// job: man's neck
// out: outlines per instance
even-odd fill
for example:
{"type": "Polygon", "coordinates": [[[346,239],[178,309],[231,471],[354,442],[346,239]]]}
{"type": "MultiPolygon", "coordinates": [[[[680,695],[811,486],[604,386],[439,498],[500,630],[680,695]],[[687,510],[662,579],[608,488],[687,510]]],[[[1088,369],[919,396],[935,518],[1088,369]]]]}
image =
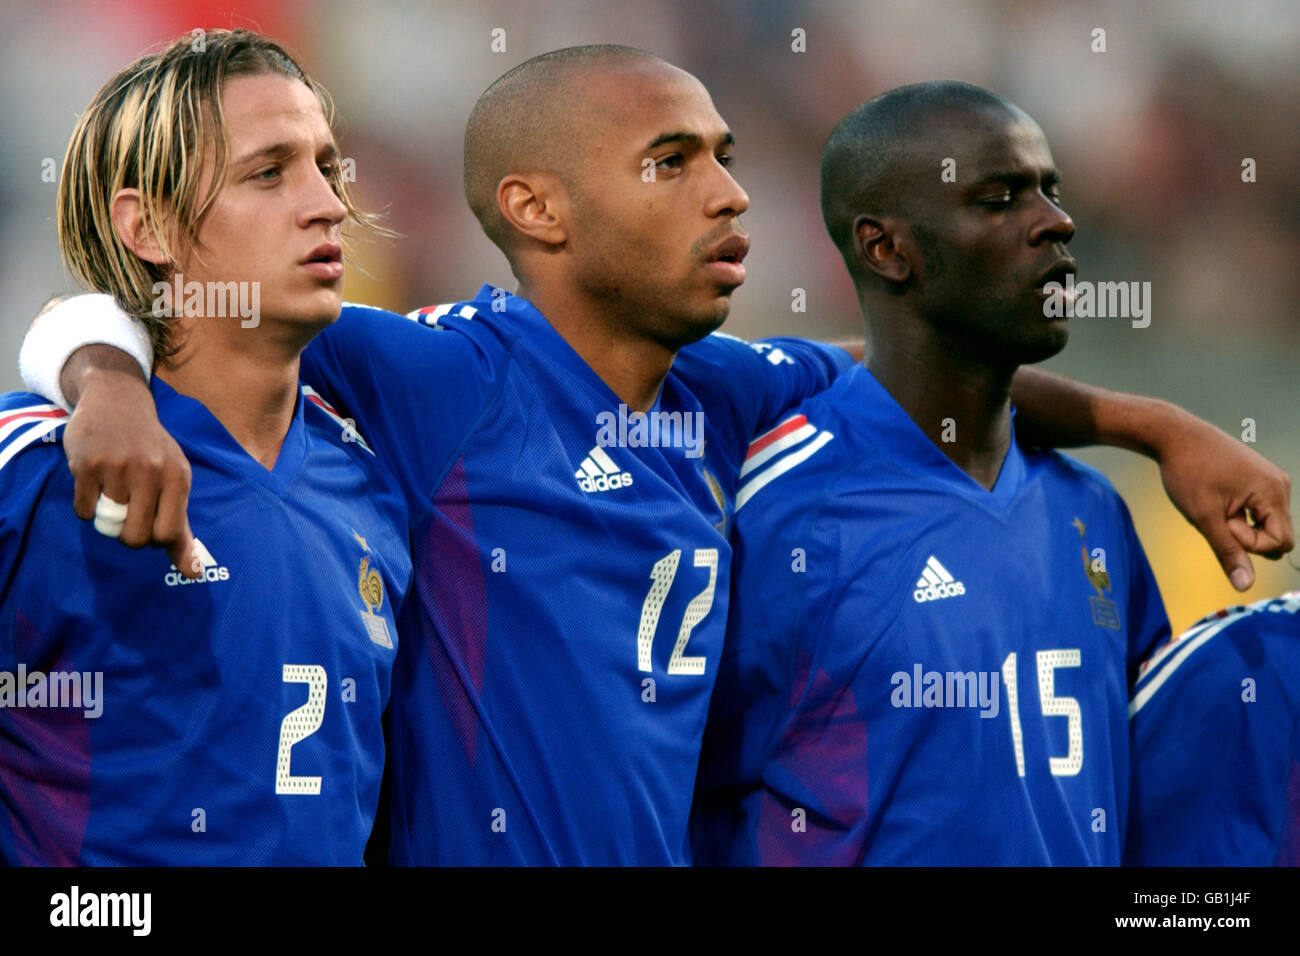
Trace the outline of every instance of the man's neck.
{"type": "Polygon", "coordinates": [[[866,367],[924,433],[952,461],[985,489],[993,489],[1011,443],[1010,390],[1014,370],[995,366],[960,351],[956,342],[929,330],[910,339],[890,334],[885,322],[873,323],[872,347],[866,367]]]}
{"type": "Polygon", "coordinates": [[[662,384],[672,365],[675,352],[661,344],[632,332],[633,323],[625,317],[586,298],[560,289],[546,289],[521,283],[516,295],[528,300],[631,411],[648,411],[657,399],[662,384]]]}
{"type": "Polygon", "coordinates": [[[284,347],[256,348],[267,343],[268,335],[258,342],[250,336],[239,343],[216,334],[202,335],[201,326],[194,326],[183,334],[184,343],[177,355],[165,363],[160,363],[155,374],[176,391],[202,403],[248,454],[268,470],[273,469],[292,421],[299,389],[299,350],[284,347]]]}

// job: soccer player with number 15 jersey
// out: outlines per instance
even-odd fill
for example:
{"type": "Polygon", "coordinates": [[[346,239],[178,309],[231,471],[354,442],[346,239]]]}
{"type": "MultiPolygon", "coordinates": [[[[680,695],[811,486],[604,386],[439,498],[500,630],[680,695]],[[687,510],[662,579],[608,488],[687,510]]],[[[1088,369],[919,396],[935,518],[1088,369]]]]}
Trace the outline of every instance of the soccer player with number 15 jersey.
{"type": "Polygon", "coordinates": [[[1127,688],[1138,661],[1169,630],[1159,594],[1124,504],[1101,474],[1061,455],[1016,444],[1009,385],[1018,365],[1044,360],[1065,345],[1067,328],[1043,315],[1042,284],[1075,269],[1065,250],[1075,227],[1061,207],[1058,178],[1043,134],[1027,115],[993,93],[963,84],[935,83],[894,89],[860,106],[837,126],[822,157],[822,196],[825,221],[853,276],[870,327],[871,357],[750,446],[737,495],[734,601],[702,758],[694,827],[700,862],[743,864],[1119,864],[1128,794],[1127,688]],[[955,156],[959,183],[921,174],[955,156]]]}

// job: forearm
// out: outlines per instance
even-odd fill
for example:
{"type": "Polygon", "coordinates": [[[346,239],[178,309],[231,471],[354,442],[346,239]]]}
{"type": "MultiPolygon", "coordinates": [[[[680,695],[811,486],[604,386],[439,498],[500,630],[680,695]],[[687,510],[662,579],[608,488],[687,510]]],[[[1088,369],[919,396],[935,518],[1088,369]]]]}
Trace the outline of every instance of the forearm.
{"type": "Polygon", "coordinates": [[[75,406],[87,389],[97,381],[124,381],[119,377],[124,376],[146,385],[140,366],[132,356],[114,346],[99,344],[92,344],[80,348],[71,355],[60,373],[60,385],[69,404],[75,406]]]}
{"type": "Polygon", "coordinates": [[[855,362],[862,363],[865,356],[865,341],[861,339],[849,341],[836,341],[828,343],[841,349],[849,353],[855,362]]]}
{"type": "Polygon", "coordinates": [[[1011,398],[1017,409],[1016,427],[1019,438],[1029,444],[1047,447],[1074,447],[1086,445],[1105,445],[1127,449],[1154,458],[1162,439],[1167,439],[1171,430],[1193,416],[1176,406],[1162,400],[1104,389],[1038,369],[1021,367],[1013,380],[1011,398]]]}

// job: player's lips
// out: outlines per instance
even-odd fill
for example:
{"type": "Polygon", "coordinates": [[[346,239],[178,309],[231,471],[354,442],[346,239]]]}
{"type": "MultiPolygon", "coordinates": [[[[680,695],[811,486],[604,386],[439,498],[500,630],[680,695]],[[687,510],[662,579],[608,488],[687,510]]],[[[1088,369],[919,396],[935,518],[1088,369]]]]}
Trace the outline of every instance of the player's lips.
{"type": "Polygon", "coordinates": [[[326,242],[319,245],[299,264],[315,277],[327,281],[335,281],[341,278],[343,274],[342,249],[338,243],[326,242]]]}
{"type": "Polygon", "coordinates": [[[712,247],[705,258],[705,267],[720,283],[737,286],[745,282],[746,272],[743,261],[749,251],[750,243],[748,237],[742,234],[733,234],[712,247]]]}
{"type": "Polygon", "coordinates": [[[1034,288],[1042,290],[1045,285],[1054,282],[1064,285],[1067,276],[1077,273],[1077,261],[1067,257],[1058,260],[1041,275],[1039,280],[1034,288]]]}
{"type": "Polygon", "coordinates": [[[1072,276],[1077,273],[1077,262],[1069,257],[1065,257],[1058,260],[1047,270],[1043,273],[1035,287],[1035,294],[1045,301],[1054,294],[1060,297],[1060,301],[1064,303],[1067,307],[1072,306],[1076,296],[1076,292],[1072,286],[1066,287],[1067,277],[1072,276]],[[1054,282],[1060,289],[1048,291],[1045,287],[1054,282]]]}

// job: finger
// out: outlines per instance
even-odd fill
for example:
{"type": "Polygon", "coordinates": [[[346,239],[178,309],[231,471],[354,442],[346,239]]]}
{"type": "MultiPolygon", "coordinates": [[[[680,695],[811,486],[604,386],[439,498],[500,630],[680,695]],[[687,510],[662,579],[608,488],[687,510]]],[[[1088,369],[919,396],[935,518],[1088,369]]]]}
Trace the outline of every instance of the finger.
{"type": "Polygon", "coordinates": [[[123,544],[133,548],[142,548],[150,543],[158,502],[160,488],[159,483],[152,470],[138,470],[131,475],[130,486],[127,497],[116,499],[127,503],[129,507],[120,538],[123,544]]]}
{"type": "Polygon", "coordinates": [[[101,478],[98,473],[84,469],[80,472],[74,471],[74,494],[73,505],[75,514],[83,521],[90,521],[94,519],[96,506],[102,490],[101,478]]]}
{"type": "MultiPolygon", "coordinates": [[[[92,483],[99,485],[89,505],[87,521],[95,519],[99,501],[101,495],[113,502],[127,504],[129,496],[129,485],[122,471],[114,469],[88,469],[86,483],[89,487],[92,483]]],[[[120,537],[120,532],[112,537],[120,537]]],[[[79,488],[82,481],[78,480],[79,488]]],[[[130,514],[128,506],[128,519],[130,514]]]]}
{"type": "Polygon", "coordinates": [[[174,566],[185,576],[194,579],[201,576],[203,569],[194,567],[193,544],[193,534],[188,523],[186,510],[188,483],[165,482],[159,501],[152,534],[153,542],[165,548],[174,566]]]}
{"type": "Polygon", "coordinates": [[[1247,590],[1253,585],[1255,577],[1253,566],[1248,555],[1231,528],[1231,522],[1212,517],[1207,524],[1198,524],[1199,529],[1210,545],[1224,572],[1233,586],[1238,592],[1247,590]]]}
{"type": "Polygon", "coordinates": [[[1267,525],[1251,525],[1243,517],[1233,517],[1228,520],[1228,526],[1234,537],[1245,551],[1273,560],[1277,560],[1290,549],[1285,543],[1269,530],[1267,525]]]}
{"type": "Polygon", "coordinates": [[[202,564],[195,549],[195,540],[187,520],[181,534],[175,543],[167,547],[167,552],[173,563],[180,573],[191,579],[197,580],[203,577],[203,569],[202,564]]]}
{"type": "Polygon", "coordinates": [[[93,526],[96,531],[105,536],[116,539],[120,537],[128,511],[128,506],[124,503],[115,501],[102,493],[96,503],[93,526]]]}
{"type": "Polygon", "coordinates": [[[1291,516],[1285,507],[1271,509],[1257,509],[1255,513],[1256,524],[1270,540],[1276,542],[1276,549],[1279,553],[1285,553],[1293,549],[1295,545],[1295,538],[1291,516]]]}

